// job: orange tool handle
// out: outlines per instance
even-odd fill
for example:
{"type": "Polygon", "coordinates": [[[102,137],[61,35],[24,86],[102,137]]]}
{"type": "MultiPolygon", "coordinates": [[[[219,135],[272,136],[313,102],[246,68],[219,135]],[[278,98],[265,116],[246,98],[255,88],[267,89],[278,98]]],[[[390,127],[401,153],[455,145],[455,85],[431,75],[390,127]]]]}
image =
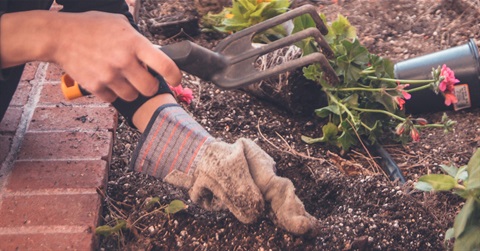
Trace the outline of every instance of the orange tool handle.
{"type": "Polygon", "coordinates": [[[84,96],[90,95],[90,93],[82,88],[81,87],[76,81],[67,74],[64,74],[61,78],[61,86],[62,92],[66,100],[71,100],[84,96]]]}

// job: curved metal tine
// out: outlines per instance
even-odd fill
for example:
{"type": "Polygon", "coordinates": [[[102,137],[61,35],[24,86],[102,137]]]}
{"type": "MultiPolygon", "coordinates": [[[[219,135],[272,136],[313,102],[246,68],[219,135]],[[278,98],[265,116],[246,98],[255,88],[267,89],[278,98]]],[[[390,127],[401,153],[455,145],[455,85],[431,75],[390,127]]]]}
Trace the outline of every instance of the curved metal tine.
{"type": "Polygon", "coordinates": [[[265,75],[278,74],[287,71],[292,70],[309,65],[313,64],[318,63],[323,71],[325,80],[332,85],[337,85],[340,81],[335,71],[330,64],[325,55],[319,52],[315,52],[306,56],[296,59],[287,62],[275,67],[266,70],[262,72],[262,75],[265,71],[265,75]]]}
{"type": "Polygon", "coordinates": [[[322,48],[322,53],[325,49],[327,55],[333,55],[333,53],[320,32],[320,31],[315,28],[311,27],[288,36],[277,40],[259,47],[249,50],[237,55],[230,58],[230,62],[233,64],[243,61],[249,58],[256,57],[263,55],[286,46],[289,46],[304,39],[309,37],[313,37],[322,48]]]}
{"type": "Polygon", "coordinates": [[[233,79],[227,78],[223,76],[215,81],[215,84],[221,87],[226,89],[230,89],[242,87],[268,78],[278,76],[278,74],[286,72],[291,70],[295,70],[301,67],[307,66],[312,64],[319,63],[324,73],[325,80],[334,85],[339,82],[339,80],[335,72],[324,55],[320,52],[316,52],[300,58],[293,60],[287,62],[277,66],[261,71],[255,71],[250,74],[244,75],[238,78],[233,79]]]}

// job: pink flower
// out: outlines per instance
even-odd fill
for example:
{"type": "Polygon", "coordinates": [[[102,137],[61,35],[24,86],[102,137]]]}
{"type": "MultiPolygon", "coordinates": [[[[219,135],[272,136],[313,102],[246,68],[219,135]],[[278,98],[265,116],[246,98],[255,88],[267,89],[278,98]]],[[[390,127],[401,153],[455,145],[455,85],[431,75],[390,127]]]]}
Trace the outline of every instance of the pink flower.
{"type": "Polygon", "coordinates": [[[411,94],[405,91],[404,89],[410,85],[408,84],[398,84],[396,88],[400,93],[401,91],[401,93],[404,98],[404,99],[409,100],[411,98],[411,94]]]}
{"type": "Polygon", "coordinates": [[[177,85],[179,86],[173,87],[170,86],[171,89],[174,93],[176,97],[180,102],[184,102],[188,105],[190,104],[193,99],[193,91],[189,88],[183,88],[183,86],[181,85],[177,85]]]}
{"type": "Polygon", "coordinates": [[[440,76],[444,78],[442,82],[440,83],[439,88],[442,92],[445,92],[446,90],[451,91],[455,90],[454,89],[454,85],[459,82],[459,80],[455,78],[454,72],[444,64],[441,69],[440,76]]]}
{"type": "Polygon", "coordinates": [[[454,104],[458,102],[457,98],[456,97],[453,93],[449,92],[445,92],[447,93],[444,93],[445,97],[445,104],[446,106],[450,106],[453,103],[454,104]]]}
{"type": "Polygon", "coordinates": [[[405,101],[402,97],[396,96],[398,97],[394,97],[394,100],[398,105],[401,111],[402,110],[403,110],[405,102],[405,101]]]}

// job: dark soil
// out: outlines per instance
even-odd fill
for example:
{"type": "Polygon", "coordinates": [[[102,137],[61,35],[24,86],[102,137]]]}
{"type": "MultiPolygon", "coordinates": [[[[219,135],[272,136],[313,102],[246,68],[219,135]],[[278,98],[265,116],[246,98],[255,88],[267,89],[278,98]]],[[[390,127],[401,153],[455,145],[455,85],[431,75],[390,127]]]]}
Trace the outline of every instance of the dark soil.
{"type": "MultiPolygon", "coordinates": [[[[480,143],[480,108],[457,112],[447,111],[448,116],[459,123],[453,133],[444,134],[442,130],[425,130],[421,132],[421,142],[402,145],[392,144],[384,146],[401,169],[407,181],[404,185],[391,181],[380,171],[363,148],[358,147],[344,154],[335,148],[321,144],[307,145],[300,140],[301,135],[320,135],[323,122],[312,115],[294,114],[270,102],[266,102],[240,90],[226,91],[185,74],[184,86],[194,89],[194,102],[185,108],[214,136],[231,143],[242,136],[253,139],[277,161],[278,175],[290,178],[297,188],[297,193],[308,211],[322,222],[323,227],[318,235],[313,237],[295,236],[276,227],[266,215],[254,224],[244,225],[228,212],[208,212],[191,203],[186,192],[156,179],[128,171],[129,160],[139,137],[138,133],[130,128],[121,120],[118,129],[104,207],[104,222],[111,224],[117,219],[127,219],[130,227],[117,234],[99,239],[102,249],[107,250],[373,250],[444,250],[444,232],[453,225],[454,218],[463,204],[461,199],[450,193],[423,193],[413,189],[413,185],[422,174],[440,173],[439,164],[465,165],[480,143]],[[153,197],[159,197],[162,206],[177,198],[188,204],[187,210],[168,216],[159,210],[146,209],[145,202],[153,197]]],[[[391,59],[396,62],[463,44],[471,37],[480,42],[480,4],[478,0],[426,0],[412,1],[348,0],[335,4],[330,1],[303,1],[315,5],[332,20],[339,14],[345,15],[357,29],[359,39],[372,52],[391,59]]],[[[177,32],[175,36],[166,37],[150,27],[160,5],[173,1],[159,0],[143,0],[140,11],[139,24],[146,36],[155,43],[164,44],[183,39],[190,39],[208,48],[212,48],[223,36],[201,33],[177,32]]],[[[429,120],[439,121],[443,112],[421,115],[429,120]]],[[[178,1],[186,4],[193,1],[178,1]]]]}

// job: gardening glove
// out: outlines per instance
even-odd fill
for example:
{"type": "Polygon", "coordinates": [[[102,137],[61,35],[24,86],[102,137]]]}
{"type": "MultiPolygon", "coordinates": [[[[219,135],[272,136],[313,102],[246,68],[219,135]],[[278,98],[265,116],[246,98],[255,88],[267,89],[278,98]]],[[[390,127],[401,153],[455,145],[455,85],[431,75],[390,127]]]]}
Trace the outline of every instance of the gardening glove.
{"type": "Polygon", "coordinates": [[[235,149],[224,143],[215,140],[211,135],[177,104],[169,104],[159,107],[156,111],[143,134],[132,159],[131,163],[134,170],[154,176],[176,186],[186,188],[192,201],[208,210],[214,210],[228,209],[239,220],[244,223],[252,223],[257,220],[264,210],[264,201],[261,193],[250,175],[246,159],[241,157],[241,149],[235,149]]]}
{"type": "Polygon", "coordinates": [[[244,223],[253,223],[264,211],[264,199],[271,204],[271,215],[274,221],[281,227],[295,234],[303,234],[315,228],[317,221],[305,211],[302,203],[294,193],[294,187],[290,180],[276,176],[274,171],[276,162],[253,142],[246,139],[239,139],[234,144],[230,144],[215,140],[178,105],[167,105],[159,108],[143,135],[132,161],[134,169],[160,178],[171,184],[189,189],[189,195],[193,202],[209,210],[229,209],[237,219],[244,223]]]}

